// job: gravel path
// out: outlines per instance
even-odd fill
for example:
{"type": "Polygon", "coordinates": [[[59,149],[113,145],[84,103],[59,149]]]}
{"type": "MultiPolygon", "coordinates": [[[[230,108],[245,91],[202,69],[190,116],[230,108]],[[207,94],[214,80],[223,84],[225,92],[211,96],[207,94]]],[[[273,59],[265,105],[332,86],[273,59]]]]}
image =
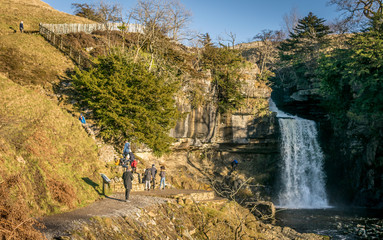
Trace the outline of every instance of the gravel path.
{"type": "Polygon", "coordinates": [[[193,193],[202,193],[209,192],[204,190],[178,189],[169,189],[161,190],[157,189],[155,190],[135,192],[131,192],[130,202],[124,202],[124,193],[119,193],[108,196],[91,204],[91,205],[68,212],[45,217],[37,220],[42,223],[47,227],[44,229],[39,229],[45,234],[48,239],[55,239],[53,237],[65,235],[69,230],[73,231],[80,225],[79,222],[88,222],[93,217],[98,216],[103,217],[126,216],[131,216],[141,212],[141,209],[154,205],[165,203],[167,201],[167,197],[173,197],[182,194],[187,195],[193,193]]]}
{"type": "Polygon", "coordinates": [[[86,207],[77,209],[73,211],[45,217],[37,220],[46,226],[46,228],[40,230],[45,234],[48,239],[52,239],[56,236],[63,236],[68,230],[73,231],[80,225],[79,222],[86,222],[90,220],[90,218],[97,216],[105,217],[122,216],[128,216],[136,213],[140,213],[142,208],[145,208],[152,205],[161,204],[165,202],[166,198],[142,196],[144,195],[131,194],[130,202],[124,202],[124,194],[120,193],[109,196],[101,200],[97,201],[86,207]]]}

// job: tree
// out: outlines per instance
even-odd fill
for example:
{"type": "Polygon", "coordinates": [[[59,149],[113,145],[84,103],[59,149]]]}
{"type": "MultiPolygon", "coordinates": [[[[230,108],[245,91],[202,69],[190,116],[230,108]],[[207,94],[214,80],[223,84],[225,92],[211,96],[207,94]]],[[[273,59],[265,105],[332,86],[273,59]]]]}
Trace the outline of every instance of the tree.
{"type": "Polygon", "coordinates": [[[375,14],[379,14],[382,15],[383,13],[383,1],[381,0],[330,0],[329,3],[333,5],[337,5],[339,11],[344,11],[347,15],[347,17],[351,18],[355,17],[359,18],[363,16],[369,19],[373,18],[375,14]]]}
{"type": "Polygon", "coordinates": [[[74,8],[74,14],[77,16],[87,18],[94,21],[102,23],[104,20],[100,13],[98,12],[96,7],[94,5],[90,5],[86,3],[81,4],[79,3],[72,3],[72,8],[74,8]]]}
{"type": "Polygon", "coordinates": [[[297,8],[292,8],[289,13],[284,15],[283,17],[284,27],[283,25],[284,33],[286,36],[293,32],[293,31],[297,25],[298,24],[299,16],[297,8]]]}
{"type": "Polygon", "coordinates": [[[383,82],[383,73],[380,66],[383,64],[383,36],[382,32],[371,28],[373,30],[355,35],[347,44],[348,48],[344,49],[337,49],[325,55],[320,59],[318,73],[321,80],[321,95],[323,96],[325,105],[329,111],[332,121],[336,129],[342,131],[347,123],[351,121],[370,126],[370,133],[364,133],[373,135],[379,132],[379,126],[378,122],[383,120],[383,82]]]}
{"type": "Polygon", "coordinates": [[[259,41],[260,45],[255,49],[257,57],[256,63],[260,70],[260,78],[266,80],[268,76],[272,75],[271,70],[270,72],[271,65],[276,59],[278,54],[277,47],[281,43],[284,34],[280,31],[266,30],[262,30],[262,32],[256,35],[253,39],[259,41]]]}
{"type": "Polygon", "coordinates": [[[159,155],[169,150],[169,146],[173,140],[168,134],[180,116],[176,108],[173,96],[177,90],[177,83],[167,80],[162,76],[149,72],[143,63],[133,63],[128,58],[117,55],[108,55],[110,56],[100,57],[98,65],[94,68],[87,71],[78,71],[73,78],[75,88],[78,92],[79,104],[91,110],[94,118],[97,122],[101,129],[101,136],[108,141],[117,143],[127,138],[133,141],[144,143],[152,149],[154,153],[159,155]]]}
{"type": "Polygon", "coordinates": [[[229,47],[223,46],[219,48],[213,45],[210,38],[210,34],[206,33],[202,37],[201,41],[204,46],[201,59],[201,65],[206,69],[210,70],[212,77],[212,91],[216,99],[218,111],[224,113],[235,109],[240,106],[244,98],[241,91],[242,85],[240,78],[241,75],[240,70],[244,61],[238,50],[230,49],[229,47]]]}
{"type": "Polygon", "coordinates": [[[343,13],[343,17],[340,20],[338,24],[340,26],[344,29],[343,31],[355,30],[359,30],[360,28],[364,28],[365,24],[370,20],[376,15],[383,15],[383,0],[330,0],[329,4],[337,6],[337,10],[343,13]]]}
{"type": "Polygon", "coordinates": [[[311,82],[316,81],[315,72],[317,65],[317,60],[320,54],[327,45],[328,41],[327,35],[330,33],[329,27],[324,24],[325,20],[316,16],[311,11],[307,16],[299,20],[298,24],[290,34],[288,39],[287,39],[279,45],[280,63],[281,67],[278,71],[278,79],[285,83],[304,86],[304,88],[310,87],[311,82]]]}
{"type": "Polygon", "coordinates": [[[166,5],[166,13],[169,24],[169,34],[168,32],[169,37],[177,41],[180,40],[181,35],[182,37],[182,32],[190,21],[192,16],[191,12],[186,9],[185,8],[179,1],[180,0],[169,0],[166,5]]]}
{"type": "Polygon", "coordinates": [[[163,48],[161,40],[170,35],[173,39],[177,40],[180,32],[189,20],[190,13],[183,9],[182,5],[177,0],[138,0],[136,6],[131,10],[130,15],[138,24],[144,26],[144,30],[143,34],[137,35],[135,42],[136,53],[134,58],[137,62],[140,51],[144,48],[150,53],[151,57],[149,69],[151,69],[157,52],[161,52],[163,48]]]}

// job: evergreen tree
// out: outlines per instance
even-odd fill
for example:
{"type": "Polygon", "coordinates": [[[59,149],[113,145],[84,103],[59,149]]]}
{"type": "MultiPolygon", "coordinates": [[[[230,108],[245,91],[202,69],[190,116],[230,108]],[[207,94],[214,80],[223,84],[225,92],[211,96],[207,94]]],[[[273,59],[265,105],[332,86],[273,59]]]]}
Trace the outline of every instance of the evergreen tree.
{"type": "Polygon", "coordinates": [[[244,98],[241,92],[242,84],[240,77],[240,70],[244,61],[238,50],[231,49],[225,46],[217,47],[212,44],[209,34],[205,34],[201,41],[204,45],[204,49],[202,55],[202,64],[204,68],[211,71],[212,79],[212,88],[219,113],[223,113],[228,112],[239,107],[244,98]]]}
{"type": "Polygon", "coordinates": [[[307,86],[311,81],[315,81],[315,70],[317,66],[317,60],[320,54],[321,50],[327,46],[328,39],[326,37],[330,32],[329,27],[324,24],[325,20],[314,15],[311,11],[307,16],[299,20],[297,25],[290,34],[288,39],[284,42],[282,42],[279,48],[280,52],[281,67],[284,68],[285,73],[288,77],[289,82],[294,81],[297,85],[302,84],[307,86]]]}
{"type": "Polygon", "coordinates": [[[134,141],[144,143],[151,148],[157,155],[167,151],[173,139],[169,135],[170,129],[175,126],[177,120],[180,116],[176,108],[175,101],[173,97],[178,88],[176,83],[167,81],[161,76],[148,71],[146,66],[142,63],[134,63],[127,58],[115,55],[108,56],[99,58],[99,64],[94,68],[87,71],[78,71],[74,77],[74,85],[78,92],[80,105],[92,110],[93,117],[101,128],[101,136],[106,140],[117,143],[124,139],[128,138],[134,141]]]}
{"type": "Polygon", "coordinates": [[[365,132],[366,135],[371,134],[375,134],[380,131],[383,120],[383,71],[381,67],[383,64],[383,34],[380,30],[380,27],[375,25],[376,20],[372,20],[370,30],[363,33],[357,34],[348,42],[348,48],[334,50],[321,58],[318,73],[321,80],[321,93],[325,101],[325,105],[328,109],[333,123],[336,129],[342,131],[348,122],[356,122],[356,123],[370,126],[370,133],[365,132]]]}

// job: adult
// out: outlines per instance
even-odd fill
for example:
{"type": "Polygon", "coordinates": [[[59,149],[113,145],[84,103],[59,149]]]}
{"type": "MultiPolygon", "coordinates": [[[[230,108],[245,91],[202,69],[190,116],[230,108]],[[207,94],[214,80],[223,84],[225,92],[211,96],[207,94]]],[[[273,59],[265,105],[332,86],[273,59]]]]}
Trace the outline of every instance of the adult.
{"type": "Polygon", "coordinates": [[[231,163],[232,169],[232,171],[235,171],[238,165],[238,161],[237,160],[233,160],[231,163]]]}
{"type": "Polygon", "coordinates": [[[82,113],[81,113],[79,117],[80,122],[84,125],[86,124],[86,122],[85,118],[82,113]]]}
{"type": "Polygon", "coordinates": [[[19,25],[19,29],[22,34],[24,30],[24,28],[23,21],[21,21],[19,25]]]}
{"type": "Polygon", "coordinates": [[[165,168],[164,166],[161,166],[159,175],[161,179],[160,182],[160,187],[159,185],[160,190],[162,185],[162,187],[163,191],[165,187],[165,177],[166,173],[165,168]]]}
{"type": "Polygon", "coordinates": [[[123,152],[123,157],[126,158],[131,150],[130,149],[130,142],[129,144],[128,140],[126,140],[124,145],[123,152]]]}
{"type": "Polygon", "coordinates": [[[157,173],[157,169],[155,168],[155,164],[153,164],[151,170],[152,184],[154,190],[155,188],[155,177],[157,173]]]}
{"type": "Polygon", "coordinates": [[[131,172],[127,166],[126,165],[126,169],[125,172],[124,172],[122,177],[125,189],[125,202],[129,202],[129,198],[130,192],[132,188],[132,184],[133,176],[131,172]]]}
{"type": "Polygon", "coordinates": [[[145,186],[145,190],[149,191],[150,189],[151,175],[152,177],[151,172],[151,168],[147,168],[144,173],[145,186]]]}

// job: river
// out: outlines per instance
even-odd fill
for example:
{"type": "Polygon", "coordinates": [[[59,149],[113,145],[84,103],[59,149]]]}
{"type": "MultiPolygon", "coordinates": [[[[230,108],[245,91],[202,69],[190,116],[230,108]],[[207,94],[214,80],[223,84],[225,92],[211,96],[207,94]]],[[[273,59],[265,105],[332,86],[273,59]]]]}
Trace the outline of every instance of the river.
{"type": "Polygon", "coordinates": [[[276,225],[290,227],[299,232],[304,233],[314,233],[329,236],[335,240],[375,239],[383,239],[383,210],[358,208],[328,208],[324,209],[277,209],[276,218],[276,225]]]}

